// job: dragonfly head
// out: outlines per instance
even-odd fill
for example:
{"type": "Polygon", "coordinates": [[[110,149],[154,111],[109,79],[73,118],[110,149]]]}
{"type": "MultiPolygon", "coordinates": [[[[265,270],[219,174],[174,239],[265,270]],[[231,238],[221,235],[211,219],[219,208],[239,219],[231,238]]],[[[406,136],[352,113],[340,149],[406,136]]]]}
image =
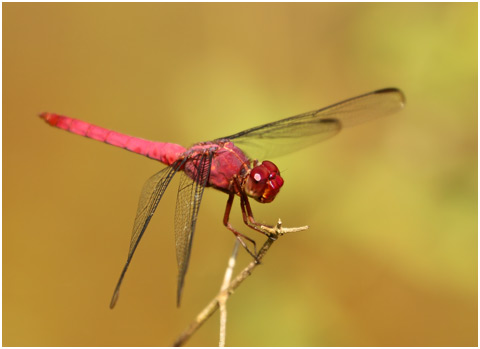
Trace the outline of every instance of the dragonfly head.
{"type": "Polygon", "coordinates": [[[245,193],[249,196],[262,203],[268,203],[274,200],[284,182],[276,165],[269,161],[264,161],[259,165],[254,166],[248,175],[245,182],[245,193]]]}

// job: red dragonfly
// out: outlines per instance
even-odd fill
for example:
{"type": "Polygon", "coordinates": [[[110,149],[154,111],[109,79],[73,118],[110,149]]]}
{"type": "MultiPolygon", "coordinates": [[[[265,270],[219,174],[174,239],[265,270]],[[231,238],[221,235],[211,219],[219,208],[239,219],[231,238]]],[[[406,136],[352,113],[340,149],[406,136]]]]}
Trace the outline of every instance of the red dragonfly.
{"type": "Polygon", "coordinates": [[[99,127],[83,121],[51,113],[44,113],[39,116],[49,124],[76,134],[117,146],[162,162],[168,166],[149,178],[143,187],[137,210],[127,259],[114,292],[110,305],[112,309],[117,301],[121,284],[136,249],[165,191],[176,172],[182,171],[175,212],[175,237],[178,268],[177,305],[179,305],[186,272],[188,267],[194,232],[203,192],[206,187],[211,187],[229,194],[223,220],[224,225],[231,231],[251,255],[256,256],[248,248],[243,238],[255,245],[254,241],[237,231],[229,222],[229,216],[235,196],[240,197],[240,205],[244,223],[249,227],[266,234],[254,219],[248,198],[252,198],[261,203],[273,202],[284,182],[276,165],[269,161],[260,162],[248,156],[271,156],[288,153],[324,140],[335,135],[343,128],[393,113],[403,108],[405,101],[403,93],[395,88],[387,88],[372,92],[337,103],[328,107],[258,126],[229,136],[195,144],[188,149],[176,144],[151,141],[119,133],[99,127]]]}

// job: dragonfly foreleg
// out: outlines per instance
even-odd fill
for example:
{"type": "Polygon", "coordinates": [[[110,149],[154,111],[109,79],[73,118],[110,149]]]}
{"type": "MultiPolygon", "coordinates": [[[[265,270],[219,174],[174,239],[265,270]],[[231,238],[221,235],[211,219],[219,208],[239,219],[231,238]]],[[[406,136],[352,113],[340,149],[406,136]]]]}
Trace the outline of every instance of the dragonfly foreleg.
{"type": "Polygon", "coordinates": [[[250,228],[260,232],[268,237],[272,239],[275,239],[273,235],[268,232],[269,231],[264,228],[274,228],[271,226],[259,223],[255,221],[251,207],[249,203],[248,198],[245,194],[241,195],[241,207],[243,220],[246,225],[250,228]]]}
{"type": "Polygon", "coordinates": [[[229,219],[230,214],[234,198],[234,194],[230,194],[227,203],[224,216],[223,222],[224,224],[227,228],[228,229],[233,232],[235,236],[248,253],[256,260],[257,260],[257,254],[256,245],[255,241],[239,232],[230,224],[229,219]],[[245,239],[249,241],[253,245],[254,249],[254,253],[252,253],[243,239],[245,239]]]}

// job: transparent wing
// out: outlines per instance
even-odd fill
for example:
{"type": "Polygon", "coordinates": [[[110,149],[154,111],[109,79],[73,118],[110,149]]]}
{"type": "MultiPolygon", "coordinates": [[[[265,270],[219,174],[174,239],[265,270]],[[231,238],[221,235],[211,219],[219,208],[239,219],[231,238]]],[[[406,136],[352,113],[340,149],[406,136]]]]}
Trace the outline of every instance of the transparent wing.
{"type": "Polygon", "coordinates": [[[174,175],[183,164],[185,160],[177,162],[157,173],[148,179],[144,185],[141,193],[134,224],[127,260],[115,289],[110,305],[110,309],[114,307],[118,298],[120,287],[131,260],[143,234],[151,219],[165,191],[174,175]]]}
{"type": "Polygon", "coordinates": [[[283,155],[327,139],[339,132],[342,128],[352,126],[383,116],[393,113],[402,109],[405,103],[405,97],[399,89],[393,88],[388,88],[375,91],[337,103],[328,107],[294,116],[256,127],[222,138],[232,140],[236,145],[246,149],[248,154],[258,156],[260,160],[266,156],[283,155]]]}
{"type": "Polygon", "coordinates": [[[195,159],[188,159],[195,165],[194,176],[195,180],[193,180],[184,173],[182,173],[177,198],[175,217],[175,234],[176,252],[178,267],[177,305],[179,306],[185,275],[188,267],[194,233],[200,205],[204,189],[208,182],[213,154],[212,152],[204,152],[195,159]]]}

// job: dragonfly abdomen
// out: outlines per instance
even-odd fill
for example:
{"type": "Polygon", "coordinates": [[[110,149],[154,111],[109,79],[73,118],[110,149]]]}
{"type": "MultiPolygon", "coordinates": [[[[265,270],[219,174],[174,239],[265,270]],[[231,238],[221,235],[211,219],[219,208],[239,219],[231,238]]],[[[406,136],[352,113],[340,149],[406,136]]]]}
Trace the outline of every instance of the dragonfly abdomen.
{"type": "Polygon", "coordinates": [[[43,113],[39,116],[44,119],[50,125],[70,132],[79,135],[96,140],[140,154],[159,161],[165,164],[170,165],[177,160],[179,155],[185,151],[185,148],[177,144],[160,142],[155,142],[136,137],[130,136],[107,129],[76,119],[51,113],[43,113]]]}

